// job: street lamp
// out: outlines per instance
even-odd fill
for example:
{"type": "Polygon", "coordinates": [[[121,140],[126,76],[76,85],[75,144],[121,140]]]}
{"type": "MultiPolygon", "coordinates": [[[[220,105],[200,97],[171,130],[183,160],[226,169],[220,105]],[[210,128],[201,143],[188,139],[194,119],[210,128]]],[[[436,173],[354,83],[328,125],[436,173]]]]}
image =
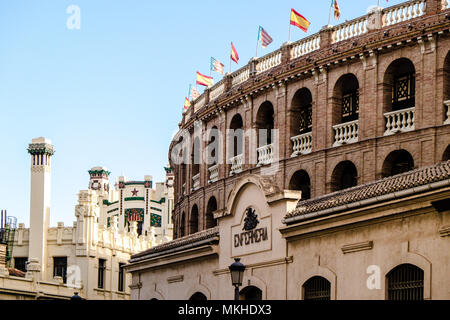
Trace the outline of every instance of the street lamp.
{"type": "Polygon", "coordinates": [[[238,258],[235,258],[235,262],[231,265],[229,267],[230,272],[231,276],[232,284],[235,288],[235,300],[239,300],[239,287],[242,285],[244,272],[246,268],[240,261],[242,259],[238,258]]]}

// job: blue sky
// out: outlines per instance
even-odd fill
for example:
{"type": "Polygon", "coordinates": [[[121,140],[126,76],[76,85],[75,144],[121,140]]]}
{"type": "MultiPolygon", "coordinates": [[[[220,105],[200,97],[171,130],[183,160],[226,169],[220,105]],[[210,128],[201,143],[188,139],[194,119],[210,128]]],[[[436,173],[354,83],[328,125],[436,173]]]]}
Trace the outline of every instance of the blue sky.
{"type": "MultiPolygon", "coordinates": [[[[220,59],[229,70],[229,45],[233,40],[241,59],[240,66],[245,65],[255,54],[258,25],[264,26],[274,40],[267,50],[259,49],[260,56],[279,48],[288,38],[290,8],[294,8],[312,23],[307,34],[297,29],[292,29],[291,41],[295,41],[318,31],[327,24],[330,0],[303,1],[283,0],[226,0],[157,1],[143,0],[0,0],[0,133],[2,146],[0,156],[0,207],[29,226],[30,161],[25,149],[32,138],[44,136],[52,140],[56,150],[53,160],[51,225],[61,221],[70,226],[74,220],[74,206],[77,201],[77,193],[88,186],[88,170],[95,166],[106,166],[112,173],[112,182],[121,174],[135,180],[142,180],[145,175],[153,175],[156,182],[164,179],[164,167],[168,161],[168,146],[181,118],[181,109],[190,84],[194,81],[196,70],[209,75],[210,56],[220,59]],[[81,10],[81,30],[70,30],[65,26],[69,16],[66,12],[69,5],[77,5],[81,10]]],[[[377,0],[339,0],[342,13],[339,23],[364,15],[369,6],[376,4],[377,0]]],[[[389,6],[402,2],[391,0],[389,6]]]]}

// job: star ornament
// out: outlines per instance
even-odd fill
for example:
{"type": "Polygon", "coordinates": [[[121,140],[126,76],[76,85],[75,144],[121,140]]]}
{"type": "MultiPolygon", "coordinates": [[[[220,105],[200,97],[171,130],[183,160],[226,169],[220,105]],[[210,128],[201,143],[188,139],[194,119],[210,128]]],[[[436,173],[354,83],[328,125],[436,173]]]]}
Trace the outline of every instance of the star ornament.
{"type": "Polygon", "coordinates": [[[137,189],[136,191],[136,187],[132,192],[132,196],[134,197],[137,196],[139,191],[137,189]]]}

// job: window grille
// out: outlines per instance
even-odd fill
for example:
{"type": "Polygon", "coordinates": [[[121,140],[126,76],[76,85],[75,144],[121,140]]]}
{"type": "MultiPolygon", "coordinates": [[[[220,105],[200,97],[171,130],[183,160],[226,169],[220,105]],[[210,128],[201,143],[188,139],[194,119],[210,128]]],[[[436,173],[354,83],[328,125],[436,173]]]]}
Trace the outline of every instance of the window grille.
{"type": "Polygon", "coordinates": [[[388,300],[424,300],[424,272],[419,268],[415,266],[409,264],[405,264],[397,267],[388,274],[388,300]]]}
{"type": "Polygon", "coordinates": [[[411,73],[409,74],[405,74],[394,78],[394,85],[392,95],[392,111],[396,111],[404,109],[411,108],[415,107],[415,74],[411,73]]]}
{"type": "Polygon", "coordinates": [[[300,121],[300,133],[302,134],[307,133],[312,131],[312,106],[311,104],[301,109],[299,123],[300,121]]]}
{"type": "Polygon", "coordinates": [[[316,277],[312,278],[305,283],[303,287],[304,287],[304,300],[327,301],[331,299],[331,285],[329,281],[322,277],[316,277]]]}
{"type": "Polygon", "coordinates": [[[358,90],[354,90],[354,91],[344,94],[342,98],[342,123],[345,123],[353,121],[358,120],[359,114],[359,92],[358,90]]]}

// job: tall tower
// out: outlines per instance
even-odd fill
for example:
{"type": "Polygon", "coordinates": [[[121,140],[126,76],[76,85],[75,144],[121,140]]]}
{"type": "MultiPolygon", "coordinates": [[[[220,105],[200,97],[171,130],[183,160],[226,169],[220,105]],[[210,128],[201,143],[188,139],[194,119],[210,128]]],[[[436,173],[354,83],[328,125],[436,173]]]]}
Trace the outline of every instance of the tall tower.
{"type": "Polygon", "coordinates": [[[31,156],[31,182],[30,205],[30,224],[29,247],[29,253],[28,260],[37,259],[41,267],[41,277],[45,279],[47,264],[47,236],[49,225],[51,190],[51,158],[54,154],[54,150],[50,140],[43,138],[35,138],[29,146],[28,151],[31,156]]]}

